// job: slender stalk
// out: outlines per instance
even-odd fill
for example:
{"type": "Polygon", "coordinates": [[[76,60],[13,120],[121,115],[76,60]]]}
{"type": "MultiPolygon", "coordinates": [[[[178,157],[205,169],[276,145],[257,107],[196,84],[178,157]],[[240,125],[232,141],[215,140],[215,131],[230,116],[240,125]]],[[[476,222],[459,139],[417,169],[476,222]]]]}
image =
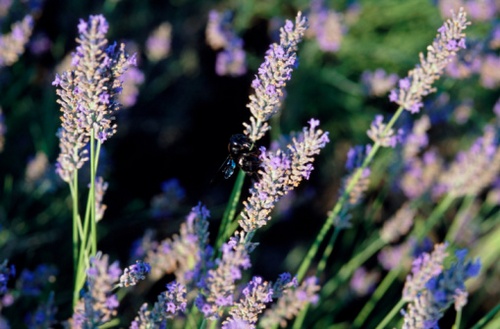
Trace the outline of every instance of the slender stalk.
{"type": "Polygon", "coordinates": [[[433,211],[426,220],[424,226],[420,228],[416,229],[416,236],[419,241],[423,239],[442,217],[446,211],[451,205],[456,198],[448,193],[444,198],[433,211]]]}
{"type": "Polygon", "coordinates": [[[457,235],[459,230],[463,223],[462,221],[458,220],[456,220],[457,216],[459,218],[463,216],[465,212],[469,210],[471,206],[472,206],[476,196],[470,195],[466,196],[460,208],[447,233],[445,239],[445,241],[451,242],[455,241],[457,235]]]}
{"type": "Polygon", "coordinates": [[[333,250],[333,247],[338,236],[341,230],[337,226],[336,228],[335,226],[334,231],[326,248],[318,265],[317,270],[317,274],[315,274],[319,277],[321,276],[326,266],[327,261],[333,250]]]}
{"type": "Polygon", "coordinates": [[[78,176],[76,171],[72,181],[69,185],[71,194],[72,202],[72,239],[73,247],[72,245],[73,251],[73,264],[74,274],[76,274],[78,261],[78,249],[81,238],[83,232],[79,232],[78,228],[81,227],[81,221],[78,210],[78,176]]]}
{"type": "Polygon", "coordinates": [[[376,328],[377,329],[381,329],[388,328],[388,324],[394,317],[403,307],[405,304],[405,303],[401,298],[399,301],[393,308],[379,324],[376,328]]]}
{"type": "Polygon", "coordinates": [[[305,306],[297,316],[295,320],[292,328],[295,329],[300,329],[304,327],[302,326],[306,316],[308,310],[310,306],[310,303],[307,303],[305,306]]]}
{"type": "Polygon", "coordinates": [[[364,324],[366,320],[371,313],[392,284],[398,276],[401,271],[401,267],[397,267],[388,272],[383,281],[379,284],[377,288],[372,295],[370,299],[356,317],[353,323],[353,328],[361,328],[364,324]]]}
{"type": "Polygon", "coordinates": [[[245,174],[243,170],[239,170],[233,189],[231,193],[230,198],[223,215],[216,242],[216,250],[219,250],[223,243],[228,237],[230,233],[230,224],[234,219],[236,213],[236,209],[240,199],[242,187],[244,182],[245,174]]]}
{"type": "Polygon", "coordinates": [[[90,206],[90,212],[91,234],[91,239],[92,248],[91,253],[94,254],[97,252],[97,237],[96,216],[95,193],[96,166],[95,162],[96,162],[95,138],[95,134],[94,129],[91,129],[90,144],[90,186],[89,197],[91,205],[90,206]]]}
{"type": "MultiPolygon", "coordinates": [[[[344,206],[344,204],[348,198],[351,191],[356,185],[361,177],[363,170],[368,167],[373,158],[381,146],[379,142],[375,142],[368,155],[364,160],[362,165],[356,170],[349,183],[326,220],[312,245],[306,255],[297,272],[297,276],[299,281],[303,279],[313,260],[317,254],[319,247],[324,240],[328,232],[335,222],[335,218],[339,215],[344,206]]],[[[384,131],[385,134],[391,129],[404,110],[402,107],[399,107],[395,114],[388,123],[384,131]]]]}
{"type": "Polygon", "coordinates": [[[370,242],[367,247],[362,248],[362,251],[352,258],[342,267],[336,275],[323,286],[321,293],[324,296],[328,296],[334,292],[340,284],[341,284],[351,276],[357,268],[358,268],[372,256],[382,248],[387,243],[379,238],[377,238],[370,242]]]}
{"type": "Polygon", "coordinates": [[[469,329],[479,329],[485,326],[489,321],[493,319],[500,310],[500,303],[499,303],[482,318],[473,326],[469,329]]]}
{"type": "Polygon", "coordinates": [[[456,312],[456,316],[454,326],[453,324],[453,329],[460,329],[461,320],[462,316],[462,311],[460,308],[460,310],[456,312]]]}

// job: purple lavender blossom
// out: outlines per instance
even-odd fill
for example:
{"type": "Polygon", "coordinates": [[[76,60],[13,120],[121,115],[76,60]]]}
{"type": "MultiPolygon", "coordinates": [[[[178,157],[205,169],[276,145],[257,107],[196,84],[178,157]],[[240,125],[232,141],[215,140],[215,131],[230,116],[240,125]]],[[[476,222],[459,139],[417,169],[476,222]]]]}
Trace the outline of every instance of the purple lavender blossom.
{"type": "Polygon", "coordinates": [[[15,287],[20,291],[23,296],[33,296],[37,297],[41,295],[43,291],[51,281],[54,281],[56,276],[58,273],[57,269],[53,266],[43,264],[36,267],[35,271],[32,271],[25,269],[22,271],[15,287]]]}
{"type": "Polygon", "coordinates": [[[229,242],[222,246],[222,255],[220,259],[216,260],[216,267],[212,269],[208,270],[207,274],[203,277],[199,284],[201,291],[194,303],[207,319],[217,319],[219,315],[219,308],[228,307],[234,305],[235,282],[242,278],[242,269],[248,269],[251,265],[247,248],[243,242],[238,240],[233,236],[229,242]]]}
{"type": "Polygon", "coordinates": [[[256,92],[249,97],[250,101],[247,105],[251,112],[250,123],[243,123],[245,129],[244,133],[254,142],[262,138],[269,128],[267,121],[279,111],[284,95],[284,91],[287,81],[291,79],[291,74],[296,65],[297,61],[296,53],[298,48],[298,44],[302,39],[306,29],[306,20],[299,11],[295,20],[295,26],[291,21],[287,21],[280,31],[280,44],[273,43],[266,53],[265,60],[258,69],[258,73],[252,83],[252,87],[256,92]]]}
{"type": "Polygon", "coordinates": [[[116,315],[118,306],[118,300],[111,292],[119,279],[121,272],[117,262],[110,264],[108,261],[109,257],[100,253],[90,259],[90,266],[87,272],[87,290],[75,306],[73,315],[69,322],[71,328],[85,328],[99,326],[111,320],[116,315]]]}
{"type": "Polygon", "coordinates": [[[266,152],[265,149],[261,149],[262,168],[260,172],[261,176],[260,180],[254,184],[250,191],[251,195],[244,203],[244,209],[242,212],[242,219],[238,222],[245,232],[251,232],[267,224],[270,219],[270,214],[275,205],[280,198],[299,185],[304,178],[308,179],[313,168],[312,166],[313,156],[320,153],[320,150],[325,147],[328,141],[328,133],[316,128],[319,124],[319,120],[311,119],[309,122],[310,128],[304,127],[302,133],[297,138],[293,138],[292,142],[286,151],[266,152]]]}
{"type": "Polygon", "coordinates": [[[88,160],[87,153],[84,148],[92,136],[101,143],[110,138],[116,131],[116,126],[113,122],[115,113],[119,108],[117,98],[122,89],[121,77],[130,65],[134,64],[134,57],[129,58],[125,53],[123,43],[117,51],[116,44],[109,46],[105,36],[109,26],[104,17],[100,15],[90,16],[88,21],[81,20],[78,25],[79,37],[77,38],[78,46],[72,57],[73,70],[64,72],[61,76],[57,75],[53,83],[57,88],[58,102],[61,106],[61,112],[62,128],[59,134],[61,151],[57,160],[56,171],[64,181],[70,182],[78,169],[88,160]]]}
{"type": "Polygon", "coordinates": [[[57,308],[54,303],[54,294],[55,293],[51,292],[47,301],[42,302],[33,313],[29,314],[26,319],[25,322],[28,328],[53,328],[56,323],[56,318],[57,308]]]}
{"type": "Polygon", "coordinates": [[[454,196],[476,195],[495,180],[500,170],[500,157],[499,138],[496,127],[489,125],[484,128],[484,134],[476,140],[469,149],[458,153],[455,160],[446,171],[439,176],[439,180],[435,189],[435,195],[438,196],[444,193],[449,193],[454,196]]]}
{"type": "Polygon", "coordinates": [[[33,38],[29,44],[29,48],[31,52],[32,53],[39,56],[49,51],[52,45],[52,43],[49,38],[45,34],[41,33],[37,33],[33,38]]]}
{"type": "Polygon", "coordinates": [[[393,128],[387,130],[387,125],[383,121],[383,115],[376,115],[376,116],[370,127],[370,128],[367,132],[368,137],[374,142],[379,144],[384,147],[390,147],[394,148],[398,142],[401,142],[403,133],[403,129],[399,129],[395,135],[393,128]]]}
{"type": "Polygon", "coordinates": [[[172,29],[171,24],[167,22],[163,22],[150,34],[146,42],[146,55],[151,62],[157,62],[168,57],[170,53],[171,49],[172,29]]]}
{"type": "Polygon", "coordinates": [[[186,286],[199,279],[200,271],[200,267],[207,266],[211,255],[211,250],[208,245],[208,218],[210,214],[206,207],[200,203],[195,207],[193,207],[185,222],[181,226],[179,235],[175,235],[171,238],[164,239],[161,243],[152,243],[152,248],[146,252],[145,261],[151,264],[151,279],[156,280],[168,273],[174,273],[176,277],[176,281],[186,286]]]}
{"type": "Polygon", "coordinates": [[[260,277],[253,277],[251,281],[243,288],[242,295],[238,301],[233,305],[229,311],[229,317],[222,322],[222,328],[230,328],[234,327],[234,324],[243,320],[246,324],[251,325],[247,328],[255,328],[258,319],[258,315],[266,308],[266,305],[272,301],[273,291],[271,285],[260,277]]]}
{"type": "Polygon", "coordinates": [[[465,79],[470,77],[474,74],[476,74],[480,72],[482,64],[482,54],[484,46],[482,43],[478,42],[471,41],[467,49],[463,49],[462,51],[458,52],[456,56],[452,59],[445,69],[446,74],[456,79],[465,79]]]}
{"type": "Polygon", "coordinates": [[[218,50],[227,48],[230,43],[237,37],[231,27],[232,14],[229,10],[222,13],[215,10],[212,10],[209,12],[207,24],[205,32],[206,40],[207,44],[214,50],[218,50]]]}
{"type": "Polygon", "coordinates": [[[152,198],[151,203],[151,212],[153,217],[157,219],[170,217],[178,209],[186,194],[185,189],[181,185],[178,179],[172,178],[165,181],[161,183],[161,194],[156,195],[152,198]]]}
{"type": "Polygon", "coordinates": [[[464,3],[466,11],[470,14],[471,20],[476,21],[480,21],[485,22],[490,21],[495,18],[499,8],[497,6],[499,5],[493,0],[468,0],[464,3]]]}
{"type": "Polygon", "coordinates": [[[364,146],[362,145],[357,145],[350,148],[347,154],[347,157],[345,165],[345,169],[351,172],[360,167],[361,167],[362,164],[367,155],[371,152],[371,148],[372,148],[371,144],[368,144],[364,146]]]}
{"type": "Polygon", "coordinates": [[[308,35],[316,37],[316,40],[320,49],[326,52],[336,52],[339,50],[343,37],[347,30],[342,21],[342,15],[332,10],[328,9],[324,6],[323,1],[312,1],[311,8],[311,13],[309,14],[310,28],[308,35]]]}
{"type": "Polygon", "coordinates": [[[28,15],[23,18],[22,21],[13,23],[11,27],[11,32],[4,35],[0,35],[0,68],[14,64],[23,53],[31,35],[34,25],[32,16],[28,15]]]}
{"type": "Polygon", "coordinates": [[[131,324],[130,329],[140,328],[166,328],[166,320],[174,317],[181,313],[185,312],[187,304],[186,293],[186,287],[183,285],[174,281],[166,285],[167,290],[161,293],[150,311],[146,303],[142,305],[135,319],[131,324]]]}
{"type": "Polygon", "coordinates": [[[437,244],[431,254],[427,253],[422,253],[419,257],[415,259],[412,265],[412,274],[408,275],[403,290],[403,300],[410,302],[411,301],[417,298],[420,292],[425,289],[425,286],[430,279],[440,274],[443,269],[443,261],[449,254],[446,252],[447,244],[443,243],[444,244],[437,244]]]}
{"type": "Polygon", "coordinates": [[[231,76],[235,77],[240,76],[245,74],[247,70],[246,65],[246,54],[241,46],[234,46],[221,51],[217,54],[215,70],[218,76],[231,76]]]}
{"type": "Polygon", "coordinates": [[[431,126],[430,118],[426,115],[422,115],[419,119],[415,120],[413,127],[411,131],[405,138],[403,144],[403,160],[406,162],[410,161],[416,157],[420,151],[422,151],[428,144],[428,139],[427,132],[431,126]]]}
{"type": "MultiPolygon", "coordinates": [[[[404,316],[404,321],[403,328],[407,329],[414,328],[439,328],[437,324],[440,318],[444,315],[444,311],[455,302],[457,306],[456,307],[461,309],[466,303],[466,294],[465,281],[470,278],[477,276],[479,273],[481,265],[479,260],[465,262],[465,258],[467,254],[467,250],[459,250],[455,253],[456,261],[447,269],[441,270],[425,280],[424,284],[410,300],[406,311],[403,312],[404,316]]],[[[440,259],[441,265],[444,260],[440,259]]]]}
{"type": "Polygon", "coordinates": [[[232,27],[232,14],[228,11],[221,13],[214,10],[210,11],[206,29],[206,42],[213,50],[220,50],[217,55],[215,69],[216,74],[220,76],[230,76],[234,77],[243,75],[247,72],[246,63],[246,54],[243,48],[243,40],[237,36],[232,27]]]}
{"type": "Polygon", "coordinates": [[[364,71],[361,77],[362,82],[369,95],[374,96],[380,97],[384,95],[392,89],[395,85],[398,80],[398,76],[395,74],[387,74],[384,69],[378,68],[374,72],[368,71],[364,71]]]}
{"type": "Polygon", "coordinates": [[[401,207],[396,214],[386,221],[380,231],[380,235],[383,240],[388,243],[396,242],[399,238],[407,234],[411,228],[413,224],[413,220],[417,210],[408,203],[404,203],[401,207]]]}
{"type": "Polygon", "coordinates": [[[136,263],[124,269],[124,273],[120,276],[120,280],[119,287],[127,287],[135,285],[140,281],[145,279],[147,274],[151,272],[151,265],[141,260],[137,260],[136,263]]]}
{"type": "Polygon", "coordinates": [[[485,88],[492,89],[496,89],[500,84],[500,56],[493,54],[487,54],[482,60],[482,65],[480,71],[480,79],[481,83],[485,88]]]}
{"type": "Polygon", "coordinates": [[[452,18],[446,21],[443,26],[438,29],[438,34],[430,47],[428,47],[428,52],[426,58],[421,52],[420,57],[420,64],[410,71],[407,77],[400,80],[398,88],[392,90],[389,96],[390,101],[394,102],[412,113],[418,113],[423,105],[422,98],[436,90],[431,86],[442,74],[447,65],[456,54],[460,48],[465,49],[465,35],[463,31],[470,24],[467,20],[465,11],[461,9],[456,16],[455,13],[452,18]]]}
{"type": "MultiPolygon", "coordinates": [[[[95,201],[96,217],[96,221],[100,221],[104,216],[105,210],[106,212],[107,207],[108,206],[103,203],[104,196],[108,188],[108,183],[104,181],[104,179],[100,176],[96,178],[95,185],[95,201]]],[[[88,187],[90,188],[90,183],[88,187]]]]}
{"type": "Polygon", "coordinates": [[[123,80],[122,91],[119,95],[119,101],[125,109],[131,107],[136,103],[139,92],[139,86],[143,84],[145,79],[144,75],[142,71],[135,67],[130,67],[123,75],[123,80]]]}
{"type": "Polygon", "coordinates": [[[359,267],[354,273],[351,279],[350,283],[350,287],[354,292],[358,296],[365,296],[373,291],[380,277],[380,273],[376,271],[369,272],[363,267],[359,267]]]}
{"type": "Polygon", "coordinates": [[[430,192],[441,195],[444,193],[444,189],[438,189],[435,184],[439,176],[442,172],[443,166],[443,162],[436,149],[431,149],[423,154],[422,158],[416,157],[409,159],[405,165],[405,172],[400,182],[400,186],[406,196],[410,199],[415,199],[424,195],[425,193],[430,192]]]}
{"type": "Polygon", "coordinates": [[[497,24],[493,26],[490,39],[489,46],[491,49],[495,50],[500,48],[500,24],[497,24]]]}
{"type": "Polygon", "coordinates": [[[9,261],[5,260],[0,264],[0,295],[6,294],[7,290],[7,284],[9,280],[9,279],[14,277],[16,272],[15,270],[15,266],[13,265],[8,266],[8,262],[9,261]]]}
{"type": "Polygon", "coordinates": [[[12,0],[0,0],[0,18],[2,18],[6,16],[7,15],[10,8],[12,4],[12,0]]]}
{"type": "Polygon", "coordinates": [[[316,304],[319,299],[318,293],[320,289],[316,277],[308,277],[297,287],[292,286],[285,290],[274,305],[269,309],[265,311],[259,322],[259,327],[265,328],[269,328],[280,325],[282,327],[286,327],[288,321],[292,320],[308,303],[316,304]]]}
{"type": "Polygon", "coordinates": [[[3,152],[5,144],[5,135],[7,131],[7,128],[5,124],[5,118],[1,106],[0,108],[0,153],[3,152]]]}
{"type": "MultiPolygon", "coordinates": [[[[351,187],[348,201],[343,209],[334,220],[335,224],[338,228],[348,228],[351,226],[350,221],[349,209],[355,206],[361,202],[365,193],[369,186],[371,172],[370,168],[364,168],[360,173],[355,185],[351,187]]],[[[345,167],[348,171],[347,175],[343,178],[342,188],[338,194],[343,195],[345,190],[349,187],[353,178],[356,174],[358,169],[361,168],[366,157],[370,152],[372,147],[371,145],[361,146],[353,146],[348,152],[345,167]]]]}
{"type": "Polygon", "coordinates": [[[380,264],[385,270],[389,271],[402,265],[404,265],[403,261],[408,254],[410,248],[408,243],[403,243],[398,245],[392,246],[386,246],[379,252],[377,257],[380,264]]]}

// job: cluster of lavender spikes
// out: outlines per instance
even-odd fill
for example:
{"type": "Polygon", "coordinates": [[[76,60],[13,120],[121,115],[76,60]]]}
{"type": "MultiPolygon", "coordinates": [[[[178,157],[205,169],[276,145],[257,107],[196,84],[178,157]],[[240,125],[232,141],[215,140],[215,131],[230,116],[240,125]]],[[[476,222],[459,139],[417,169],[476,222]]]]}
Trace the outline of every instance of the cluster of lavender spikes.
{"type": "Polygon", "coordinates": [[[61,106],[61,113],[62,127],[59,132],[60,146],[61,150],[57,162],[57,172],[63,180],[67,182],[71,181],[77,170],[81,168],[88,159],[87,152],[84,148],[92,137],[102,143],[113,135],[116,131],[116,126],[113,122],[115,113],[120,107],[117,98],[122,89],[122,82],[120,78],[129,66],[135,64],[135,57],[128,57],[124,50],[124,43],[117,48],[116,44],[109,45],[105,36],[109,27],[107,22],[102,15],[90,16],[89,21],[81,20],[78,26],[79,37],[77,39],[78,47],[72,57],[72,70],[64,72],[61,76],[57,75],[53,83],[57,88],[58,102],[61,106]]]}

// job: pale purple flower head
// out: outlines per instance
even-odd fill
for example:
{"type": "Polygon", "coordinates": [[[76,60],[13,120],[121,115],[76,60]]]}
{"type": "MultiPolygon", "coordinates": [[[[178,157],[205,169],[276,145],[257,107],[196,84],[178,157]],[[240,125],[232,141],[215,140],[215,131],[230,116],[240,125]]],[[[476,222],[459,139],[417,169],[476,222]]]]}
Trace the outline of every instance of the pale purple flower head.
{"type": "Polygon", "coordinates": [[[448,307],[455,303],[457,308],[462,308],[466,303],[466,294],[465,281],[468,279],[478,275],[481,265],[479,260],[465,262],[467,250],[458,250],[455,254],[457,259],[446,269],[442,270],[426,279],[424,285],[420,286],[418,291],[411,299],[407,300],[409,303],[406,311],[404,313],[404,323],[403,328],[438,328],[438,322],[448,307]]]}
{"type": "Polygon", "coordinates": [[[136,263],[132,265],[125,269],[123,274],[120,277],[120,281],[119,286],[123,287],[127,287],[135,285],[140,281],[145,279],[147,274],[151,272],[151,267],[149,263],[146,263],[141,260],[137,260],[136,263]]]}
{"type": "Polygon", "coordinates": [[[280,31],[280,40],[279,44],[271,44],[266,54],[264,61],[260,66],[258,70],[258,74],[252,83],[252,86],[255,92],[250,97],[250,101],[247,105],[252,115],[250,119],[250,124],[246,122],[243,124],[245,128],[244,132],[253,143],[262,138],[269,128],[267,121],[274,115],[279,112],[285,93],[284,89],[287,83],[291,79],[291,74],[296,65],[297,57],[298,44],[303,37],[308,24],[304,16],[299,12],[295,20],[295,25],[289,20],[280,31]]]}
{"type": "Polygon", "coordinates": [[[448,64],[455,56],[458,50],[466,48],[464,29],[470,24],[467,20],[465,11],[461,8],[457,15],[453,14],[452,18],[447,20],[438,30],[438,34],[430,47],[428,47],[428,52],[426,58],[422,53],[420,56],[420,64],[410,71],[407,77],[400,80],[398,88],[391,91],[389,97],[390,101],[394,102],[412,113],[418,113],[423,106],[422,98],[436,90],[431,86],[442,74],[445,68],[448,64]]]}
{"type": "Polygon", "coordinates": [[[379,97],[384,95],[393,88],[396,84],[398,80],[398,76],[395,74],[387,74],[384,69],[378,67],[374,72],[368,71],[363,72],[361,79],[362,82],[369,95],[379,97]]]}

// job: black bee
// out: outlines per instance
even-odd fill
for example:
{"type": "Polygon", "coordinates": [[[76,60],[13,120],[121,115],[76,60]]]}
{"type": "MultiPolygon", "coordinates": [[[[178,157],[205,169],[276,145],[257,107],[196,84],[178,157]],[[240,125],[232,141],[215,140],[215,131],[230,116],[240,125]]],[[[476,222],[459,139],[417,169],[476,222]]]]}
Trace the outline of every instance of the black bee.
{"type": "Polygon", "coordinates": [[[257,148],[252,148],[252,143],[245,134],[235,134],[230,137],[228,147],[229,155],[219,170],[223,173],[225,180],[232,176],[237,166],[253,178],[258,180],[258,170],[261,164],[261,162],[257,148]]]}

